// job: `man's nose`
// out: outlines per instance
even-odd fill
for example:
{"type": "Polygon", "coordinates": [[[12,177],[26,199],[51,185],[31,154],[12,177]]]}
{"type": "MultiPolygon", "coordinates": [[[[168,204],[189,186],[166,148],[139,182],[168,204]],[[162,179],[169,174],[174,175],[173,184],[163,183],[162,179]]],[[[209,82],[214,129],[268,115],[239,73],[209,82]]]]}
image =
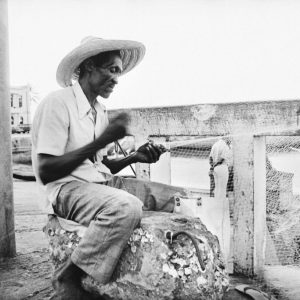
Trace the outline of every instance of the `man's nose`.
{"type": "Polygon", "coordinates": [[[118,77],[120,76],[116,75],[114,76],[113,76],[112,80],[114,84],[118,84],[118,77]]]}

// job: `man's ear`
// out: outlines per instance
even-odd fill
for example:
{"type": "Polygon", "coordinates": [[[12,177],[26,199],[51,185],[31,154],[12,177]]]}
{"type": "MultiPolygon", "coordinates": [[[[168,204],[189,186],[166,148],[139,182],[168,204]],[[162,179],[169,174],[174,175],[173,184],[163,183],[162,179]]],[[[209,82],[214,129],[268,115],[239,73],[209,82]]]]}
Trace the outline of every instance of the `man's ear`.
{"type": "Polygon", "coordinates": [[[84,63],[84,67],[87,72],[90,72],[94,70],[95,68],[94,62],[90,59],[87,59],[84,63]]]}

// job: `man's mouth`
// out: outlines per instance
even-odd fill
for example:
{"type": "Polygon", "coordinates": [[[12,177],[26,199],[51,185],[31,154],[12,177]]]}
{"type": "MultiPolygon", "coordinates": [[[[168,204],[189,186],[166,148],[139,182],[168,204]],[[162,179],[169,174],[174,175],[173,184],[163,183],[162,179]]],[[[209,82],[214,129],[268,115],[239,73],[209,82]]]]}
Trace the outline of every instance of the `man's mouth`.
{"type": "Polygon", "coordinates": [[[107,89],[107,91],[112,92],[114,88],[114,86],[108,86],[107,89]]]}

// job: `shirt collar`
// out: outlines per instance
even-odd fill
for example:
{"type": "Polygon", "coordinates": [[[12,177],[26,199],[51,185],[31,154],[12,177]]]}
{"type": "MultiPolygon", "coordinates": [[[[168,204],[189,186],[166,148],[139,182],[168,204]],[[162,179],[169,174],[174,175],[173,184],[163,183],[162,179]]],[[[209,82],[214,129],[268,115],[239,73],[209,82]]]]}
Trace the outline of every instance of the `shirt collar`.
{"type": "MultiPolygon", "coordinates": [[[[73,85],[73,89],[77,103],[79,118],[81,119],[87,115],[90,111],[91,110],[91,106],[79,83],[77,80],[73,85]]],[[[105,106],[101,103],[100,104],[99,100],[97,96],[97,100],[95,104],[95,108],[97,111],[100,110],[106,112],[106,110],[105,106]]]]}
{"type": "Polygon", "coordinates": [[[81,119],[87,115],[91,109],[91,107],[88,100],[83,91],[79,83],[77,82],[75,82],[73,86],[73,89],[77,103],[78,112],[79,114],[79,118],[81,119]]]}

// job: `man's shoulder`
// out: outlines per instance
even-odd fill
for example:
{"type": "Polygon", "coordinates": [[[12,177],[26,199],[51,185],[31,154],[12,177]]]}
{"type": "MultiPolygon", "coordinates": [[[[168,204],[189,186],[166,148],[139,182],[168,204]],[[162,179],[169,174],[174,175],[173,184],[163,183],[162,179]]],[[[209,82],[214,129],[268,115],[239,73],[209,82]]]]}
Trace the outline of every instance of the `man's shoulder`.
{"type": "Polygon", "coordinates": [[[228,148],[227,144],[221,139],[218,140],[218,141],[213,144],[211,149],[210,156],[214,155],[213,154],[228,148]]]}
{"type": "Polygon", "coordinates": [[[50,92],[50,93],[45,96],[39,104],[37,109],[36,114],[38,114],[45,110],[53,110],[53,108],[61,109],[65,109],[68,110],[68,107],[74,102],[76,102],[72,99],[76,99],[74,97],[73,91],[71,87],[67,87],[67,88],[62,89],[50,92]]]}
{"type": "Polygon", "coordinates": [[[51,112],[52,115],[56,112],[62,115],[65,110],[66,114],[72,102],[73,92],[72,94],[72,89],[73,88],[69,87],[67,88],[66,88],[54,91],[45,96],[39,104],[34,114],[34,120],[38,119],[45,114],[46,111],[51,112]]]}
{"type": "Polygon", "coordinates": [[[216,148],[222,146],[223,144],[223,140],[221,139],[217,140],[212,146],[212,148],[216,148]]]}
{"type": "Polygon", "coordinates": [[[44,99],[43,101],[47,102],[48,101],[65,102],[69,101],[74,98],[74,95],[72,87],[68,87],[61,89],[50,92],[44,99]]]}

